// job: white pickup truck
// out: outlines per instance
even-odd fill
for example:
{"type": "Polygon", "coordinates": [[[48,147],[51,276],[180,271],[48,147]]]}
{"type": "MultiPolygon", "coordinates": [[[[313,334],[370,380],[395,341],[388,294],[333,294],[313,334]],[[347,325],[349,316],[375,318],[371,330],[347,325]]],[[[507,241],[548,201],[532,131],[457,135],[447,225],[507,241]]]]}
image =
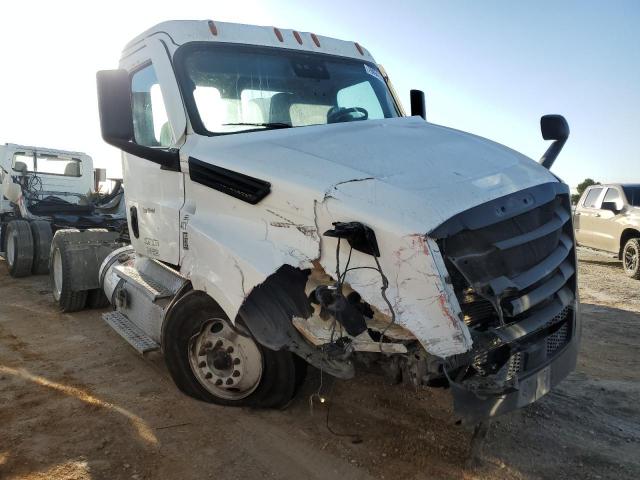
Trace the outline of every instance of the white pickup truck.
{"type": "MultiPolygon", "coordinates": [[[[335,377],[350,378],[362,370],[380,367],[393,379],[417,385],[451,386],[456,412],[467,421],[477,421],[527,405],[545,394],[574,368],[580,335],[574,246],[568,187],[548,171],[568,136],[567,122],[560,116],[542,117],[542,137],[554,141],[540,164],[508,148],[477,136],[425,122],[424,94],[412,90],[412,116],[406,116],[385,72],[361,44],[288,29],[205,21],[165,21],[131,40],[122,53],[119,69],[97,73],[102,138],[121,149],[131,245],[113,251],[95,274],[115,309],[104,318],[141,352],[160,348],[177,387],[193,397],[226,405],[282,406],[292,398],[308,363],[335,377]]],[[[61,287],[69,296],[77,253],[66,254],[65,238],[53,242],[68,266],[61,287]]]]}

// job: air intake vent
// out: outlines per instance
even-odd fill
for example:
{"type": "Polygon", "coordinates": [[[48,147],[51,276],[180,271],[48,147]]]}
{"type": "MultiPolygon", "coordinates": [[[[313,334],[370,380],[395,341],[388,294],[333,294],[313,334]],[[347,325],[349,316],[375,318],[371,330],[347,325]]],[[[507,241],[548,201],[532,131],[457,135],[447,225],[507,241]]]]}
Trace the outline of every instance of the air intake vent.
{"type": "Polygon", "coordinates": [[[201,161],[194,158],[189,158],[189,171],[190,177],[193,181],[251,204],[257,204],[270,193],[271,183],[236,172],[201,161]]]}

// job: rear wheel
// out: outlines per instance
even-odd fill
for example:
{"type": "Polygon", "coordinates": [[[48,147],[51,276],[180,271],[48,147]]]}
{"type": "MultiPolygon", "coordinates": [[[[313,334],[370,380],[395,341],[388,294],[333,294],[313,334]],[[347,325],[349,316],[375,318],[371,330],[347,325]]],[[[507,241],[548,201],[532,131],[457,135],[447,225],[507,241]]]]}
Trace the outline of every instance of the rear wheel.
{"type": "Polygon", "coordinates": [[[41,275],[49,273],[49,260],[52,238],[52,230],[49,222],[40,220],[37,220],[30,222],[31,231],[33,239],[33,258],[32,273],[35,275],[41,275]]]}
{"type": "Polygon", "coordinates": [[[201,400],[228,406],[248,406],[266,408],[277,408],[285,406],[293,397],[296,387],[296,364],[291,352],[270,350],[257,343],[243,325],[233,326],[222,309],[206,293],[194,291],[187,294],[175,304],[167,320],[163,334],[163,350],[168,369],[176,385],[186,394],[201,400]]]}
{"type": "Polygon", "coordinates": [[[7,225],[6,240],[6,259],[10,275],[15,278],[28,276],[32,270],[34,250],[34,244],[31,229],[28,222],[23,220],[13,220],[7,225]]]}
{"type": "Polygon", "coordinates": [[[72,312],[82,310],[86,304],[87,296],[87,290],[77,291],[73,290],[69,280],[70,277],[72,256],[69,250],[69,245],[66,240],[69,234],[77,233],[79,230],[72,229],[66,230],[58,231],[53,239],[51,251],[49,271],[53,295],[55,301],[63,312],[72,312]]]}
{"type": "Polygon", "coordinates": [[[625,273],[630,277],[636,279],[640,279],[640,239],[636,238],[629,239],[624,247],[622,257],[625,273]]]}

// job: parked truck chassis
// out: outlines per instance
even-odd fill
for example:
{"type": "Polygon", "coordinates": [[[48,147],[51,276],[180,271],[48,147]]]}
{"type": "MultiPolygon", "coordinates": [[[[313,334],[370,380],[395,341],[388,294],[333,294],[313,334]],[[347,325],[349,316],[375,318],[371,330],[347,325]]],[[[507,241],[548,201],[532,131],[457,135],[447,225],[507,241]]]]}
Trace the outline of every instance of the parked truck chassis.
{"type": "MultiPolygon", "coordinates": [[[[99,232],[126,242],[127,237],[126,218],[122,209],[124,202],[121,182],[117,182],[112,192],[107,195],[98,195],[91,192],[93,183],[93,165],[90,157],[82,153],[8,144],[0,150],[0,175],[2,182],[2,192],[0,196],[0,251],[5,256],[10,274],[14,277],[51,273],[55,285],[60,285],[61,269],[60,256],[51,256],[52,244],[60,244],[63,230],[68,238],[82,231],[88,232],[84,237],[89,238],[99,232]],[[55,173],[45,170],[38,165],[39,158],[43,164],[55,162],[67,163],[66,171],[55,173]],[[108,230],[116,233],[107,234],[108,230]]],[[[56,299],[65,311],[81,308],[87,305],[93,307],[104,306],[107,300],[95,284],[85,292],[85,303],[65,302],[57,291],[56,299]]],[[[78,275],[74,280],[76,288],[80,285],[78,275]]]]}

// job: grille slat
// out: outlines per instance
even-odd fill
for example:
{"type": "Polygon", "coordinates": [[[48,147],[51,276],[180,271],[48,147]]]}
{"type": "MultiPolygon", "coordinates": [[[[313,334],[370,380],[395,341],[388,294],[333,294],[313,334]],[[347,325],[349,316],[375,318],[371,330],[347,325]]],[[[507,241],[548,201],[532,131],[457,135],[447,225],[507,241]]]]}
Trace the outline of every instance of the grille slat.
{"type": "Polygon", "coordinates": [[[550,234],[555,231],[559,230],[569,220],[570,215],[560,207],[556,207],[554,214],[554,217],[548,222],[535,229],[518,236],[505,239],[494,243],[495,247],[501,250],[507,250],[541,238],[550,234]]]}
{"type": "Polygon", "coordinates": [[[548,280],[530,292],[519,297],[509,301],[509,312],[511,316],[516,316],[541,303],[546,299],[550,297],[561,289],[575,272],[574,269],[568,261],[563,262],[564,268],[559,268],[557,272],[548,280]]]}

